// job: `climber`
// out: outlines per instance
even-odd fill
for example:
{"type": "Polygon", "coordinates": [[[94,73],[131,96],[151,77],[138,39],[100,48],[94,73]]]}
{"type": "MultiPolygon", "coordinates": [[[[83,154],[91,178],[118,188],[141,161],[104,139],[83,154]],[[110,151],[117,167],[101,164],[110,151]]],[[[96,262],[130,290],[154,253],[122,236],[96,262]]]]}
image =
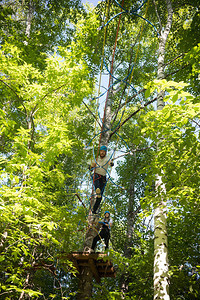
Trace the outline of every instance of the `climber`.
{"type": "Polygon", "coordinates": [[[112,219],[110,217],[110,213],[109,211],[105,211],[104,215],[104,219],[98,223],[102,224],[102,225],[100,233],[98,233],[96,237],[94,237],[91,249],[94,251],[97,243],[99,240],[104,239],[105,243],[105,250],[109,249],[108,248],[110,236],[110,231],[112,224],[112,219]]]}
{"type": "Polygon", "coordinates": [[[92,161],[89,166],[89,169],[94,171],[93,181],[96,193],[96,201],[93,207],[93,211],[92,209],[93,214],[96,214],[96,212],[101,202],[103,193],[106,185],[106,176],[107,170],[109,165],[112,166],[114,165],[113,160],[109,160],[109,159],[106,155],[107,151],[107,147],[105,146],[101,146],[100,149],[99,155],[96,161],[92,161]]]}

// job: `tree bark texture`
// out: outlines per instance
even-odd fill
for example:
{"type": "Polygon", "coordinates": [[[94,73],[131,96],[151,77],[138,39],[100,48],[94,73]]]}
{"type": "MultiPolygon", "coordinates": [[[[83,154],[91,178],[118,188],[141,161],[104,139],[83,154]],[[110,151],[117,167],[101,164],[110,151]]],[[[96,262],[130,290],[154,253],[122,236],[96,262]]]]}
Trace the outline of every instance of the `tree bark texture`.
{"type": "MultiPolygon", "coordinates": [[[[134,239],[137,235],[134,233],[135,223],[135,222],[137,215],[141,208],[140,205],[136,207],[136,203],[135,186],[135,181],[134,177],[136,176],[135,171],[134,169],[133,172],[133,176],[132,180],[130,184],[128,204],[127,219],[126,244],[125,242],[124,251],[124,255],[125,257],[130,259],[132,255],[132,248],[134,244],[134,239]]],[[[126,271],[122,276],[121,280],[121,284],[122,298],[126,300],[126,294],[128,293],[129,289],[129,273],[128,275],[126,271]]],[[[137,164],[137,159],[135,159],[135,164],[137,164]]]]}
{"type": "MultiPolygon", "coordinates": [[[[154,213],[154,299],[165,300],[169,300],[169,286],[168,265],[168,246],[167,229],[167,225],[166,202],[162,200],[157,206],[154,213]]],[[[160,189],[160,193],[165,193],[165,186],[163,185],[161,176],[157,176],[156,189],[160,189]]]]}
{"type": "Polygon", "coordinates": [[[33,16],[33,5],[32,0],[30,0],[28,4],[27,13],[26,25],[26,29],[25,33],[28,38],[30,38],[31,29],[31,25],[33,16]]]}
{"type": "Polygon", "coordinates": [[[112,95],[111,88],[108,92],[105,106],[103,120],[102,131],[100,141],[100,145],[104,145],[107,146],[110,138],[111,121],[112,115],[111,116],[112,102],[112,95]]]}
{"type": "MultiPolygon", "coordinates": [[[[131,258],[132,251],[131,247],[133,246],[133,237],[135,218],[136,212],[134,212],[135,191],[134,181],[135,180],[133,180],[130,186],[129,199],[128,203],[127,222],[126,242],[124,246],[124,256],[127,258],[131,258]]],[[[128,292],[129,278],[129,274],[125,271],[121,278],[121,285],[122,299],[125,299],[128,292]]]]}
{"type": "MultiPolygon", "coordinates": [[[[165,187],[162,181],[162,176],[157,176],[156,185],[156,189],[158,196],[159,194],[160,201],[155,209],[154,216],[154,300],[169,300],[169,287],[168,264],[168,257],[167,234],[167,225],[166,218],[167,220],[166,209],[166,202],[164,201],[165,193],[165,187]]],[[[167,21],[165,28],[161,27],[159,47],[158,64],[158,72],[157,76],[159,80],[165,79],[164,68],[165,48],[168,35],[170,31],[172,22],[173,15],[173,11],[171,3],[171,0],[166,0],[167,10],[168,14],[167,21]]],[[[158,94],[157,103],[157,110],[163,109],[164,105],[164,100],[163,102],[164,95],[164,91],[162,91],[158,94]]]]}
{"type": "Polygon", "coordinates": [[[79,289],[77,295],[77,300],[87,300],[91,299],[92,295],[92,288],[93,280],[92,282],[93,276],[93,274],[90,268],[91,267],[85,267],[80,275],[79,284],[79,289]]]}

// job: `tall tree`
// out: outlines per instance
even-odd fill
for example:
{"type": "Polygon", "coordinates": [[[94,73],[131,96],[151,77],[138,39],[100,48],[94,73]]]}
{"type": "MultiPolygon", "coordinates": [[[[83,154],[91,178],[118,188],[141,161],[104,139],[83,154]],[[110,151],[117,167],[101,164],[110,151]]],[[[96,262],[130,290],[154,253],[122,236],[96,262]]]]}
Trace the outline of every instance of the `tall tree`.
{"type": "MultiPolygon", "coordinates": [[[[149,299],[153,294],[152,267],[153,256],[152,245],[152,231],[145,229],[144,217],[138,216],[137,222],[132,218],[133,190],[136,197],[139,185],[144,189],[144,174],[146,190],[144,199],[140,202],[142,211],[150,215],[152,206],[157,207],[160,189],[155,193],[153,186],[157,174],[161,175],[166,192],[169,214],[169,260],[172,266],[169,270],[172,288],[170,294],[174,297],[181,297],[187,293],[192,297],[198,297],[198,283],[193,279],[198,277],[197,245],[194,235],[185,238],[192,244],[187,249],[187,255],[181,255],[181,247],[185,246],[180,237],[187,227],[199,214],[193,209],[199,205],[199,174],[198,115],[199,111],[198,98],[193,98],[187,91],[197,94],[199,50],[197,39],[192,30],[198,31],[198,13],[196,1],[191,1],[190,7],[184,2],[173,1],[174,22],[165,47],[165,77],[179,81],[186,80],[188,84],[164,80],[152,81],[157,78],[157,56],[158,39],[152,26],[147,22],[138,16],[133,13],[139,7],[138,14],[144,18],[147,5],[130,1],[126,1],[121,8],[118,1],[110,1],[107,19],[109,23],[101,29],[106,23],[103,15],[108,2],[103,0],[94,11],[90,9],[83,17],[78,15],[79,21],[73,28],[77,31],[73,41],[65,48],[58,47],[56,54],[44,60],[42,55],[38,59],[24,50],[35,46],[25,37],[26,17],[22,23],[9,19],[11,7],[4,6],[0,21],[10,25],[1,33],[17,31],[23,33],[18,40],[12,40],[12,34],[4,35],[1,61],[1,167],[2,188],[0,240],[1,254],[1,297],[39,297],[42,292],[47,298],[51,296],[64,297],[77,290],[74,283],[55,260],[60,254],[61,249],[68,251],[84,248],[83,232],[75,229],[87,224],[83,205],[75,200],[73,196],[74,191],[82,185],[81,179],[89,153],[83,152],[83,144],[88,144],[94,135],[92,119],[96,118],[95,102],[91,95],[95,76],[101,68],[102,47],[105,46],[103,70],[110,75],[108,110],[109,121],[105,128],[106,134],[103,142],[116,146],[123,151],[127,143],[132,150],[136,150],[138,145],[147,144],[151,149],[152,159],[146,162],[142,152],[136,153],[140,159],[138,166],[144,162],[146,166],[138,176],[137,190],[131,179],[133,174],[124,175],[120,171],[133,165],[129,156],[119,170],[120,179],[130,192],[121,193],[116,185],[106,190],[117,208],[117,213],[114,217],[112,259],[119,266],[117,279],[103,280],[100,291],[95,285],[93,295],[91,272],[82,282],[85,299],[89,295],[97,299],[120,295],[120,279],[127,269],[126,285],[128,291],[125,296],[149,299]],[[162,110],[148,112],[146,107],[157,100],[157,91],[166,91],[163,98],[166,103],[162,110]],[[138,124],[134,122],[133,116],[137,116],[142,128],[135,137],[131,131],[138,129],[138,124]],[[131,258],[124,258],[123,251],[125,243],[130,247],[131,258]],[[37,279],[41,276],[49,282],[47,289],[37,279]],[[113,52],[115,41],[117,41],[112,72],[111,71],[113,52]],[[136,242],[132,240],[133,227],[137,236],[136,242]],[[173,237],[177,238],[180,248],[175,249],[175,241],[173,237]],[[180,290],[183,282],[187,283],[182,294],[180,290]],[[117,40],[117,31],[121,9],[121,19],[117,40]],[[103,44],[105,27],[107,30],[105,44],[103,44]],[[194,277],[190,276],[190,269],[195,270],[194,277]],[[129,211],[127,207],[129,197],[131,201],[129,211]],[[182,280],[179,284],[176,279],[176,275],[182,280]],[[56,285],[60,289],[53,288],[53,280],[56,285]],[[20,49],[12,46],[20,44],[20,49]],[[148,271],[143,267],[148,265],[148,271]],[[188,256],[190,261],[185,263],[188,256]],[[187,218],[188,211],[191,217],[187,218]]],[[[159,29],[159,24],[166,24],[167,16],[167,7],[164,1],[154,1],[154,5],[149,5],[146,17],[159,29]]],[[[29,2],[25,0],[26,10],[16,10],[23,16],[27,15],[29,2]]],[[[31,20],[30,37],[34,37],[35,20],[31,20]]],[[[51,49],[62,41],[50,44],[51,49]]],[[[194,221],[194,232],[198,233],[197,226],[194,221]]],[[[56,22],[56,14],[49,17],[56,22]]],[[[104,105],[104,101],[100,96],[100,104],[104,105]]],[[[99,143],[100,125],[97,139],[99,143]]],[[[114,212],[114,208],[111,204],[110,209],[114,212]]],[[[92,239],[90,234],[89,247],[92,239]]],[[[35,11],[35,16],[40,14],[35,11]]]]}
{"type": "Polygon", "coordinates": [[[72,19],[74,23],[77,19],[77,15],[81,12],[84,13],[84,11],[80,0],[70,1],[56,1],[52,0],[48,1],[28,0],[22,1],[16,1],[10,0],[8,1],[4,1],[1,5],[1,44],[8,43],[17,46],[21,51],[21,56],[26,62],[38,67],[44,68],[45,60],[46,56],[50,53],[54,53],[59,46],[66,46],[70,43],[73,33],[72,19]]]}
{"type": "MultiPolygon", "coordinates": [[[[169,300],[169,287],[168,264],[168,247],[167,232],[166,213],[165,192],[165,187],[162,180],[162,171],[158,175],[155,183],[157,192],[158,202],[157,206],[155,207],[154,218],[154,276],[154,299],[162,299],[169,300]]],[[[167,12],[166,22],[165,26],[161,22],[161,26],[159,31],[160,37],[158,55],[158,73],[157,77],[159,81],[165,78],[164,70],[165,56],[165,49],[168,35],[169,35],[172,23],[173,13],[172,5],[170,0],[166,0],[167,12]]],[[[160,110],[163,108],[164,104],[163,97],[164,99],[164,91],[161,90],[157,97],[157,109],[160,110]]]]}
{"type": "MultiPolygon", "coordinates": [[[[41,268],[49,271],[57,279],[54,264],[59,253],[66,245],[69,252],[76,243],[76,237],[70,239],[70,231],[79,222],[71,213],[76,207],[75,199],[69,197],[66,189],[67,181],[71,174],[64,169],[64,158],[71,157],[78,159],[75,154],[79,148],[77,156],[81,157],[80,153],[83,147],[82,140],[80,141],[75,137],[83,124],[79,114],[79,108],[83,99],[91,93],[93,86],[93,79],[89,78],[88,65],[75,54],[72,44],[70,51],[66,48],[62,49],[62,60],[56,55],[46,60],[46,67],[43,71],[28,64],[20,58],[20,50],[8,44],[1,49],[1,92],[2,96],[1,107],[1,150],[1,177],[3,181],[1,185],[1,205],[3,213],[1,215],[1,275],[2,297],[18,297],[22,299],[27,295],[35,297],[41,295],[40,288],[34,284],[35,272],[41,268]],[[13,119],[13,111],[17,117],[13,119]]],[[[83,138],[87,137],[82,128],[83,138]]]]}

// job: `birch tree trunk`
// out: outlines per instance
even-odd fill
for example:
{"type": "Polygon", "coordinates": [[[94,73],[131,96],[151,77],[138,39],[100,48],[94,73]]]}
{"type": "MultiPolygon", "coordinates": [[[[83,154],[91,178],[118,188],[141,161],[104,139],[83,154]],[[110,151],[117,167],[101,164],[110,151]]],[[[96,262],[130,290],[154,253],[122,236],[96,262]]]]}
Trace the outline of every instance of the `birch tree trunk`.
{"type": "MultiPolygon", "coordinates": [[[[28,39],[30,38],[31,29],[31,25],[33,16],[33,5],[32,0],[30,0],[28,4],[26,18],[26,23],[25,34],[28,39]]],[[[26,41],[23,43],[26,45],[28,45],[28,42],[26,41]]]]}
{"type": "MultiPolygon", "coordinates": [[[[166,218],[167,220],[166,212],[165,191],[165,187],[162,181],[162,176],[158,175],[156,182],[156,188],[157,194],[160,199],[160,202],[155,209],[154,216],[154,300],[169,300],[169,287],[168,264],[168,250],[167,229],[166,218]]],[[[164,79],[164,67],[165,47],[168,35],[170,31],[172,22],[173,14],[172,6],[170,0],[166,0],[168,16],[167,21],[166,27],[162,30],[161,30],[159,46],[158,65],[158,80],[164,79]]],[[[158,95],[157,106],[157,110],[161,110],[164,106],[164,100],[163,102],[164,95],[164,91],[161,91],[158,95]]]]}

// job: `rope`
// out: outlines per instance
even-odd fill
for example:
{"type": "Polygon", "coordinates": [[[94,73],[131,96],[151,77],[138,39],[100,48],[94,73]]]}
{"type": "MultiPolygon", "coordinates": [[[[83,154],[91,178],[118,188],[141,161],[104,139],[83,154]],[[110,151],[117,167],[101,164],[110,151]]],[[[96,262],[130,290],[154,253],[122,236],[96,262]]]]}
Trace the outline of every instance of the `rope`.
{"type": "MultiPolygon", "coordinates": [[[[108,21],[109,4],[110,6],[109,0],[107,2],[106,14],[106,18],[105,25],[101,26],[100,29],[104,28],[104,38],[103,43],[101,64],[100,69],[100,73],[98,93],[97,97],[93,98],[97,100],[96,105],[97,108],[96,113],[96,121],[98,116],[97,115],[99,112],[99,99],[107,93],[104,110],[103,117],[102,121],[99,113],[99,118],[101,122],[101,128],[100,132],[96,133],[96,126],[97,122],[95,121],[94,135],[87,146],[88,147],[92,141],[93,147],[93,158],[97,166],[101,167],[97,162],[98,155],[101,142],[102,134],[110,130],[113,131],[117,127],[119,127],[119,130],[117,134],[117,139],[116,146],[114,150],[107,163],[114,157],[117,147],[120,138],[122,140],[130,153],[129,146],[120,134],[120,132],[127,104],[128,98],[130,91],[131,87],[137,94],[137,91],[131,83],[132,81],[135,67],[138,57],[141,40],[144,27],[145,21],[152,25],[156,31],[156,29],[152,23],[146,19],[146,17],[149,5],[149,0],[146,0],[136,9],[127,10],[123,7],[124,1],[120,4],[115,0],[115,3],[121,8],[121,12],[117,14],[108,21]],[[123,13],[128,13],[132,15],[135,15],[142,19],[142,23],[140,35],[135,57],[133,65],[128,75],[123,79],[119,79],[114,76],[113,73],[114,60],[117,43],[121,18],[123,13]],[[125,82],[128,86],[128,90],[125,101],[124,108],[121,114],[120,120],[117,122],[118,124],[112,128],[107,128],[104,124],[106,113],[107,102],[109,97],[109,92],[112,87],[119,82],[125,82]],[[116,34],[114,46],[112,56],[111,68],[109,70],[105,62],[104,56],[104,52],[106,37],[106,32],[107,26],[112,20],[119,16],[119,19],[116,34]],[[109,74],[109,81],[108,88],[100,95],[100,91],[102,75],[103,63],[109,74]],[[94,152],[94,139],[99,135],[99,141],[97,153],[97,159],[94,152]],[[147,6],[145,12],[145,16],[140,16],[137,12],[147,1],[147,6]],[[112,77],[115,81],[111,84],[112,77]]],[[[115,185],[123,190],[124,188],[117,184],[112,180],[110,175],[104,167],[105,165],[102,168],[106,171],[106,175],[108,175],[108,179],[106,183],[110,181],[115,185]]],[[[94,173],[92,183],[92,194],[90,198],[90,210],[92,205],[91,200],[94,196],[94,181],[95,171],[94,173]]],[[[109,199],[113,205],[115,204],[109,198],[104,196],[104,200],[109,199]]],[[[96,171],[94,167],[92,170],[96,171]]],[[[114,206],[115,210],[117,208],[114,206]]]]}
{"type": "MultiPolygon", "coordinates": [[[[141,39],[144,27],[144,22],[143,22],[140,35],[139,39],[139,43],[137,49],[135,58],[134,63],[134,67],[132,69],[131,75],[129,83],[129,85],[132,81],[134,70],[134,69],[136,62],[140,46],[141,39]]],[[[126,97],[126,99],[124,107],[124,111],[125,111],[128,98],[130,90],[130,84],[128,90],[126,97]]],[[[146,9],[145,14],[145,18],[148,10],[149,4],[149,0],[148,0],[146,9]]],[[[120,124],[119,131],[120,131],[121,126],[121,122],[120,124]]]]}
{"type": "MultiPolygon", "coordinates": [[[[115,43],[113,51],[111,66],[111,67],[110,73],[112,74],[113,73],[113,69],[114,59],[115,53],[117,42],[118,37],[119,29],[121,19],[121,15],[120,13],[119,22],[118,20],[118,25],[115,39],[115,43]]],[[[101,130],[103,130],[104,123],[105,119],[106,108],[109,94],[108,92],[107,94],[104,110],[103,121],[101,130]]],[[[109,77],[109,82],[108,86],[110,86],[111,80],[111,74],[109,77]]],[[[100,145],[102,133],[100,136],[99,143],[99,147],[100,145]]],[[[122,0],[122,6],[124,2],[124,1],[125,0],[122,0]]],[[[122,12],[122,9],[121,10],[122,12]]]]}
{"type": "MultiPolygon", "coordinates": [[[[102,74],[103,64],[104,51],[105,47],[106,35],[107,27],[104,27],[104,35],[102,51],[102,56],[100,70],[100,76],[99,80],[98,95],[96,105],[97,109],[96,110],[96,118],[97,120],[98,113],[99,99],[101,83],[102,74]]],[[[109,6],[109,0],[108,1],[106,11],[106,22],[108,18],[109,6]]],[[[95,119],[94,134],[95,136],[96,134],[96,125],[97,123],[95,119]]],[[[92,198],[91,196],[90,203],[90,208],[92,205],[92,198]]],[[[93,182],[94,180],[95,172],[93,176],[93,182]]],[[[92,186],[92,195],[93,193],[93,184],[92,186]]],[[[92,155],[91,157],[91,162],[92,160],[92,155]]],[[[94,144],[93,142],[93,146],[94,148],[94,144]]],[[[99,149],[98,150],[99,152],[99,149]]]]}
{"type": "MultiPolygon", "coordinates": [[[[140,34],[138,47],[137,48],[136,54],[133,66],[131,72],[131,74],[128,87],[128,91],[126,97],[124,108],[122,112],[121,119],[120,117],[119,129],[119,133],[116,132],[117,136],[116,147],[115,147],[116,149],[119,141],[119,138],[123,139],[123,140],[126,144],[128,146],[126,142],[124,140],[120,135],[121,126],[127,103],[130,90],[132,80],[134,71],[134,69],[136,62],[139,50],[141,39],[144,27],[144,22],[143,22],[140,34]]],[[[149,0],[148,0],[146,9],[145,14],[145,18],[142,19],[145,20],[147,13],[149,5],[149,0]]],[[[110,175],[112,171],[112,167],[110,172],[108,182],[110,178],[110,180],[113,184],[113,180],[112,180],[110,175]]],[[[119,2],[115,1],[121,8],[122,11],[123,7],[123,0],[122,2],[122,6],[117,3],[119,2]]],[[[112,69],[110,74],[112,75],[112,69]]],[[[141,5],[140,7],[142,7],[141,5]]],[[[121,18],[121,15],[120,16],[121,18]]]]}

